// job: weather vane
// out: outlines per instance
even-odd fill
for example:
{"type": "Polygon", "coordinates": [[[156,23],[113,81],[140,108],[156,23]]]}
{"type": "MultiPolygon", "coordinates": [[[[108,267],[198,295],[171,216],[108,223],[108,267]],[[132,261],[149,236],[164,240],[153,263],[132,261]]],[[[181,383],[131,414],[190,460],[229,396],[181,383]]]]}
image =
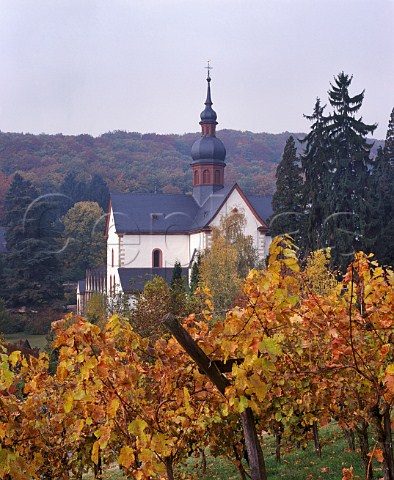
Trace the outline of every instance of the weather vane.
{"type": "Polygon", "coordinates": [[[211,60],[207,60],[207,66],[205,67],[208,71],[208,78],[210,78],[210,71],[213,67],[210,64],[211,60]]]}

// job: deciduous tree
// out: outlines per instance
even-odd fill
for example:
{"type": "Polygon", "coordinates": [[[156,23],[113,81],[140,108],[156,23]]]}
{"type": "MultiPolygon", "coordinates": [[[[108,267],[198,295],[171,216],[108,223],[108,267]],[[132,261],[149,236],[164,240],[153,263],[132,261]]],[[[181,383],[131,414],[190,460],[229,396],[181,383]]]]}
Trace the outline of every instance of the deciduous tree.
{"type": "Polygon", "coordinates": [[[76,280],[84,277],[87,268],[94,268],[105,264],[105,240],[104,236],[105,224],[104,210],[95,202],[78,202],[69,210],[63,219],[64,229],[63,235],[61,241],[61,246],[63,250],[63,257],[66,271],[65,276],[70,279],[76,280]]]}
{"type": "Polygon", "coordinates": [[[238,209],[234,209],[231,213],[221,218],[219,226],[212,229],[212,239],[211,246],[203,254],[201,261],[201,266],[199,270],[201,284],[210,289],[215,310],[221,311],[233,306],[236,299],[241,293],[241,287],[243,280],[251,268],[255,266],[257,262],[257,254],[253,244],[253,239],[244,233],[246,222],[244,213],[238,209]]]}

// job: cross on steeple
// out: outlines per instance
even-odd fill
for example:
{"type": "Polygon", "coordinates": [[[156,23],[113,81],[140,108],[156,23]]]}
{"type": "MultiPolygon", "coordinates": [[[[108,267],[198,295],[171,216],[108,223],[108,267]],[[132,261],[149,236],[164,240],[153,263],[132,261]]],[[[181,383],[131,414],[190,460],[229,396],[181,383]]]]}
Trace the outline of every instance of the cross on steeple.
{"type": "Polygon", "coordinates": [[[207,66],[205,67],[208,71],[208,78],[210,78],[210,71],[213,67],[210,64],[211,60],[207,60],[207,66]]]}

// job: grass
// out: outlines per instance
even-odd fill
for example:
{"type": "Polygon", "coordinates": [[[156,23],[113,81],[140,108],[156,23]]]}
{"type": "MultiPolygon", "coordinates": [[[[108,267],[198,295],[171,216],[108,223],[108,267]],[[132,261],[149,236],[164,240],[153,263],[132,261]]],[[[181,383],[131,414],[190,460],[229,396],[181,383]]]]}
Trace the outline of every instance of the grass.
{"type": "Polygon", "coordinates": [[[20,333],[3,334],[4,339],[11,343],[16,343],[20,340],[28,340],[32,348],[38,347],[41,350],[43,350],[46,344],[46,335],[35,335],[29,334],[22,332],[18,332],[20,333]]]}
{"type": "MultiPolygon", "coordinates": [[[[266,437],[263,447],[268,476],[268,480],[279,480],[334,479],[339,480],[342,476],[342,468],[353,466],[355,474],[363,478],[363,471],[359,454],[348,450],[346,441],[336,427],[331,426],[321,429],[320,434],[323,447],[321,459],[314,452],[312,443],[304,450],[288,446],[282,446],[282,463],[277,463],[275,459],[275,443],[273,437],[266,437]]],[[[190,458],[183,470],[189,480],[206,480],[210,479],[221,480],[238,480],[240,477],[237,469],[229,460],[223,457],[215,458],[207,455],[207,469],[204,475],[202,471],[200,459],[196,458],[190,458]]],[[[121,480],[125,479],[116,467],[104,473],[103,480],[121,480]]],[[[93,475],[85,475],[84,479],[89,480],[93,479],[93,475]]],[[[377,468],[376,477],[379,477],[380,468],[377,468]]]]}

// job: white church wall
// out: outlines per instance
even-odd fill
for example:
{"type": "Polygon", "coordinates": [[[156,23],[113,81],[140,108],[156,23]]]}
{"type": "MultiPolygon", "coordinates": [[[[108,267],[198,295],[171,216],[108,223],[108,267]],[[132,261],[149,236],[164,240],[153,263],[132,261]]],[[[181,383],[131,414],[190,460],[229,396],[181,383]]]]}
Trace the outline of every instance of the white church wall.
{"type": "Polygon", "coordinates": [[[212,226],[219,226],[222,215],[223,217],[231,213],[233,209],[237,209],[243,212],[246,220],[246,224],[244,234],[249,235],[253,238],[254,246],[258,251],[259,259],[265,258],[266,254],[266,239],[265,235],[260,233],[258,230],[261,224],[250,209],[248,205],[240,194],[235,188],[211,223],[212,226]]]}
{"type": "Polygon", "coordinates": [[[199,232],[190,235],[190,240],[189,257],[189,261],[191,260],[195,251],[203,251],[206,247],[206,233],[204,232],[199,232]]]}
{"type": "Polygon", "coordinates": [[[109,215],[108,226],[107,251],[107,294],[109,294],[110,287],[114,285],[114,277],[116,283],[120,284],[117,270],[119,266],[119,238],[115,229],[114,216],[111,208],[109,215]]]}
{"type": "Polygon", "coordinates": [[[124,235],[121,241],[122,260],[121,267],[130,268],[152,268],[152,252],[156,249],[160,249],[162,253],[162,267],[172,268],[175,262],[179,261],[183,266],[187,266],[189,262],[189,235],[186,234],[182,235],[171,234],[163,235],[144,235],[124,235]]]}

